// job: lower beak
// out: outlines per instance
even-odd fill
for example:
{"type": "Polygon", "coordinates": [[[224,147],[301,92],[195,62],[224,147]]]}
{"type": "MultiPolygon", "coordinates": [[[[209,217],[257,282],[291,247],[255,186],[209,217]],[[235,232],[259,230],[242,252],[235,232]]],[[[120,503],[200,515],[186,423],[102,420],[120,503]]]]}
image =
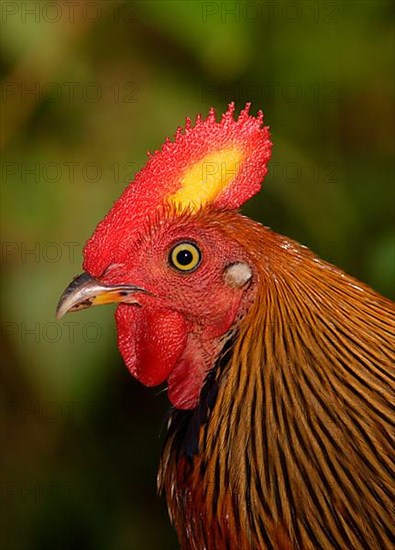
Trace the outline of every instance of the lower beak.
{"type": "Polygon", "coordinates": [[[56,311],[56,317],[59,319],[68,312],[77,311],[97,305],[120,302],[135,304],[139,304],[135,297],[136,293],[148,293],[145,289],[132,285],[125,284],[107,286],[102,284],[97,280],[85,272],[74,278],[65,290],[59,300],[56,311]]]}

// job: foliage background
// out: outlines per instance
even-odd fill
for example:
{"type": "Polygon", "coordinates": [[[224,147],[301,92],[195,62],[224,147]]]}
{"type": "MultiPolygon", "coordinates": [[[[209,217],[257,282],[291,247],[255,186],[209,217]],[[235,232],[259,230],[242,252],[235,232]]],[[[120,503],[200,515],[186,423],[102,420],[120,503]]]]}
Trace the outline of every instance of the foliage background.
{"type": "Polygon", "coordinates": [[[144,160],[185,119],[214,105],[220,114],[232,98],[239,109],[249,100],[253,111],[263,108],[275,143],[272,165],[262,193],[246,206],[245,213],[306,245],[386,295],[394,296],[394,209],[393,162],[394,35],[391,2],[383,0],[350,1],[242,2],[123,1],[93,2],[2,2],[2,180],[3,282],[2,289],[1,480],[2,548],[9,550],[36,550],[73,548],[125,550],[166,549],[177,548],[163,501],[156,497],[156,469],[163,438],[162,421],[168,405],[165,393],[139,386],[124,368],[117,352],[111,307],[86,311],[56,323],[53,311],[62,289],[81,268],[81,248],[95,226],[144,160]]]}

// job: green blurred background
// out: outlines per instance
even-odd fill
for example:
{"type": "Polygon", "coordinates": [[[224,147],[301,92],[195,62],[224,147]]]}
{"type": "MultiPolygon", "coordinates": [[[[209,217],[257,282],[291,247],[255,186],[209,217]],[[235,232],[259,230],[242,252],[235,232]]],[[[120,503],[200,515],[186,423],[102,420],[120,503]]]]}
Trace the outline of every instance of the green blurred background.
{"type": "Polygon", "coordinates": [[[177,548],[163,499],[156,497],[156,470],[163,439],[163,419],[168,407],[166,393],[140,386],[126,371],[117,352],[112,307],[89,310],[56,323],[53,312],[62,289],[81,268],[81,247],[136,170],[144,164],[147,150],[154,150],[184,122],[185,116],[206,113],[213,104],[220,114],[233,99],[238,109],[251,100],[253,113],[263,108],[274,139],[274,155],[262,193],[245,207],[246,214],[299,241],[388,296],[394,296],[394,251],[393,120],[394,74],[392,2],[388,1],[158,2],[3,2],[2,9],[2,228],[3,234],[1,435],[2,450],[1,477],[2,546],[3,550],[88,549],[135,550],[177,548]]]}

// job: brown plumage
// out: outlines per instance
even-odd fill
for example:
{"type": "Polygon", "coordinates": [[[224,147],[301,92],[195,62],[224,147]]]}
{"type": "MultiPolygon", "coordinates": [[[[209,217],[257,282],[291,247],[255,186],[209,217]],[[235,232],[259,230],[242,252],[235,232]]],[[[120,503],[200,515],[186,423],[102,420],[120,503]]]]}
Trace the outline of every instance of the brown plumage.
{"type": "Polygon", "coordinates": [[[159,487],[166,495],[170,513],[183,550],[387,550],[391,549],[393,480],[392,427],[392,385],[394,377],[394,304],[299,245],[238,214],[237,209],[257,191],[267,170],[271,144],[267,127],[263,127],[263,113],[253,118],[246,107],[235,121],[233,104],[218,123],[213,109],[205,120],[198,116],[194,127],[190,120],[149,161],[99,225],[84,249],[84,274],[72,282],[60,300],[58,315],[99,303],[120,302],[116,314],[119,349],[130,372],[143,383],[152,387],[166,381],[172,408],[158,479],[159,487]]]}
{"type": "Polygon", "coordinates": [[[172,519],[178,532],[182,548],[215,550],[225,548],[256,549],[390,549],[393,532],[392,504],[393,490],[392,435],[392,385],[394,378],[394,308],[391,302],[333,266],[319,259],[305,248],[237,214],[222,214],[221,227],[226,237],[238,240],[241,244],[254,243],[251,259],[257,271],[257,280],[249,309],[205,384],[199,408],[186,413],[174,412],[170,420],[169,436],[163,453],[159,475],[159,487],[165,491],[172,519]]]}

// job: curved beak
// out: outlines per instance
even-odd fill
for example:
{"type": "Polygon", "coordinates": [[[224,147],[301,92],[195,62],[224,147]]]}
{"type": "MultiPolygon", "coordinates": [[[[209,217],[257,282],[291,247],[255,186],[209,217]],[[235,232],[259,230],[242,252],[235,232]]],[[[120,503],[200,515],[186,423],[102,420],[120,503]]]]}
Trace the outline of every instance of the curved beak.
{"type": "Polygon", "coordinates": [[[61,296],[56,309],[56,318],[59,319],[68,312],[77,311],[97,305],[120,302],[132,304],[138,304],[134,294],[139,293],[149,294],[145,289],[132,285],[112,285],[107,286],[102,284],[97,280],[85,272],[73,279],[61,296]]]}

